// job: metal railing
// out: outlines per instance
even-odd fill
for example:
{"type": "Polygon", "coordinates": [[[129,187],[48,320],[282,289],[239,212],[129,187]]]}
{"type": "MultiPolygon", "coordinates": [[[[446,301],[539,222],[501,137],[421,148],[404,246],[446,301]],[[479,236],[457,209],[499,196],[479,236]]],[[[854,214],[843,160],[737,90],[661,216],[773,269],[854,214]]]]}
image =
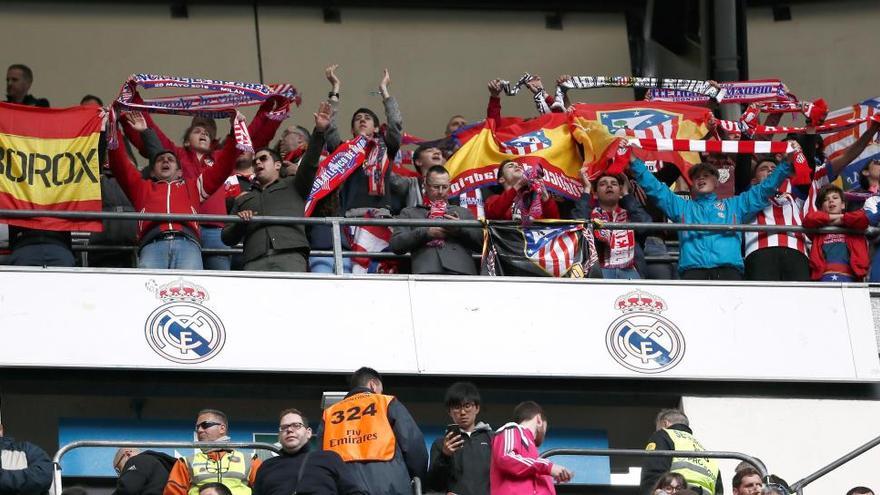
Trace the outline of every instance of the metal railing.
{"type": "Polygon", "coordinates": [[[880,435],[870,441],[842,456],[822,468],[798,481],[790,485],[791,491],[800,495],[802,494],[805,487],[855,458],[872,449],[880,444],[880,435]]]}
{"type": "Polygon", "coordinates": [[[61,466],[60,462],[63,456],[72,450],[89,447],[120,448],[172,448],[237,449],[258,449],[267,450],[277,453],[281,452],[280,448],[268,443],[256,442],[191,442],[155,441],[151,442],[143,441],[131,441],[127,442],[117,441],[84,440],[72,442],[61,447],[55,454],[53,458],[53,495],[60,495],[62,490],[61,466]]]}
{"type": "MultiPolygon", "coordinates": [[[[299,217],[275,216],[254,216],[248,223],[282,225],[323,225],[332,227],[332,255],[334,259],[336,275],[343,275],[343,257],[370,257],[375,254],[389,257],[398,256],[388,253],[344,252],[342,248],[342,226],[402,226],[413,227],[436,226],[470,228],[485,228],[489,223],[512,225],[517,223],[508,221],[404,219],[398,218],[299,217]]],[[[130,212],[23,210],[0,209],[0,218],[16,219],[21,218],[47,217],[74,220],[128,220],[178,222],[247,223],[239,217],[234,215],[172,214],[130,212]]],[[[819,229],[809,229],[799,226],[740,224],[733,225],[657,223],[619,223],[607,222],[600,225],[602,229],[619,230],[655,231],[763,232],[770,233],[800,232],[809,234],[824,233],[850,233],[874,236],[880,233],[880,229],[872,227],[865,231],[861,231],[836,227],[827,227],[819,229]]],[[[583,224],[591,221],[580,219],[567,220],[553,220],[545,222],[559,225],[570,224],[583,224]]]]}
{"type": "Polygon", "coordinates": [[[567,455],[574,456],[622,456],[645,457],[661,457],[710,458],[735,459],[747,462],[755,467],[761,475],[762,479],[766,479],[769,474],[763,461],[753,456],[737,452],[723,451],[683,451],[624,449],[567,448],[554,448],[541,453],[539,457],[544,458],[567,455]]]}
{"type": "MultiPolygon", "coordinates": [[[[63,456],[74,449],[90,447],[121,448],[189,448],[211,449],[213,448],[252,449],[268,450],[277,454],[281,454],[281,449],[273,444],[258,442],[168,442],[161,441],[147,442],[135,441],[129,442],[115,441],[85,440],[72,442],[61,447],[53,457],[53,495],[60,495],[62,490],[62,482],[60,462],[63,456]]],[[[422,495],[422,486],[420,478],[414,477],[411,481],[413,495],[422,495]]]]}

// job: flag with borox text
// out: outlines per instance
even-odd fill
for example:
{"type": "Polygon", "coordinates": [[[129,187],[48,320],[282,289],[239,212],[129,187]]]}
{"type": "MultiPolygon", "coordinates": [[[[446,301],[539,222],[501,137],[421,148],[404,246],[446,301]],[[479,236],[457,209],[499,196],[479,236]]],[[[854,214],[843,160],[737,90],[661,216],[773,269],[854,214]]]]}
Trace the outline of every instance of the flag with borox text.
{"type": "Polygon", "coordinates": [[[500,164],[512,159],[527,167],[541,165],[545,174],[543,180],[548,190],[561,196],[574,200],[579,198],[582,187],[579,177],[581,161],[576,142],[572,138],[567,115],[560,113],[551,113],[533,119],[505,118],[498,123],[491,119],[480,124],[462,129],[454,135],[461,145],[447,162],[446,167],[450,174],[451,182],[450,196],[457,196],[467,191],[497,183],[496,172],[500,164]]]}
{"type": "MultiPolygon", "coordinates": [[[[102,211],[98,146],[102,122],[98,107],[75,107],[64,109],[53,109],[0,103],[0,208],[20,210],[85,211],[102,211]]],[[[21,227],[57,231],[102,231],[101,220],[68,220],[46,217],[0,219],[4,223],[21,227]]]]}
{"type": "MultiPolygon", "coordinates": [[[[684,104],[653,102],[625,102],[601,104],[576,104],[571,111],[573,135],[583,146],[584,164],[588,169],[591,178],[606,170],[615,174],[623,172],[628,163],[628,155],[620,153],[623,149],[620,145],[628,138],[651,139],[702,139],[708,132],[707,123],[712,115],[708,109],[684,104]]],[[[660,161],[673,163],[680,168],[685,176],[688,168],[692,165],[700,162],[700,155],[695,152],[645,150],[633,147],[630,151],[643,161],[660,161]]]]}

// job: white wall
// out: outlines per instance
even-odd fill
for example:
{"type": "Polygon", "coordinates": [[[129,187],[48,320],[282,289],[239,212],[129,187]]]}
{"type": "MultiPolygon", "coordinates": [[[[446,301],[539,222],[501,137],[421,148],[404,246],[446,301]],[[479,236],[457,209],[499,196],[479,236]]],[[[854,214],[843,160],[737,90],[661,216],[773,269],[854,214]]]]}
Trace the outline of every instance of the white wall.
{"type": "MultiPolygon", "coordinates": [[[[711,397],[683,397],[682,404],[696,436],[708,450],[736,451],[755,456],[763,461],[771,474],[776,474],[792,484],[880,434],[880,401],[711,397]]],[[[805,494],[842,495],[852,486],[863,485],[878,489],[880,485],[880,448],[875,448],[805,488],[805,494]]],[[[721,461],[725,493],[732,493],[731,482],[737,461],[721,461]]]]}

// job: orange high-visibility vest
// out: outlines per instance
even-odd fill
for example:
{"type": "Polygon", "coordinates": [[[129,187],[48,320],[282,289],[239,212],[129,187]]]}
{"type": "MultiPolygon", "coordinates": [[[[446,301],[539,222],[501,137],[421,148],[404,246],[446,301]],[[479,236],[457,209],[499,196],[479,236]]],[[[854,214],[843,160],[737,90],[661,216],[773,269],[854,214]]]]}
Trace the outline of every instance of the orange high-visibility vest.
{"type": "Polygon", "coordinates": [[[387,415],[388,404],[393,400],[393,396],[368,393],[359,393],[345,399],[327,408],[323,413],[323,449],[333,451],[339,454],[345,462],[372,461],[390,461],[395,454],[396,439],[387,415]]]}

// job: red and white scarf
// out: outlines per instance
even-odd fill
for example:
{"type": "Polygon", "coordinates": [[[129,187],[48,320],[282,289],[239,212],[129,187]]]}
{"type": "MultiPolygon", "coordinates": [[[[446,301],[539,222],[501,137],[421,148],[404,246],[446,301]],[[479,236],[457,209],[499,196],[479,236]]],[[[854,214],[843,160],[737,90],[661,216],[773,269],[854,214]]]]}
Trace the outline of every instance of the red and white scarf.
{"type": "Polygon", "coordinates": [[[628,212],[618,206],[611,213],[597,205],[591,212],[591,219],[599,221],[599,227],[594,237],[608,247],[601,260],[602,268],[632,268],[635,264],[635,248],[636,244],[634,230],[611,230],[601,228],[601,224],[609,222],[616,223],[624,223],[628,221],[628,212]]]}
{"type": "Polygon", "coordinates": [[[540,165],[536,165],[526,169],[523,174],[527,181],[527,186],[517,191],[513,206],[512,218],[515,218],[518,212],[522,226],[527,226],[531,225],[533,219],[539,219],[543,217],[542,197],[545,191],[545,187],[543,183],[544,171],[540,165]]]}
{"type": "Polygon", "coordinates": [[[381,134],[377,137],[371,138],[373,145],[367,154],[366,159],[363,165],[363,171],[367,178],[368,186],[368,194],[372,196],[385,196],[385,186],[384,179],[391,162],[388,158],[387,147],[381,134]]]}
{"type": "MultiPolygon", "coordinates": [[[[427,197],[423,202],[428,209],[427,219],[443,219],[447,212],[448,202],[445,200],[430,201],[427,197]]],[[[433,239],[426,244],[432,247],[443,247],[446,242],[442,239],[433,239]]]]}

